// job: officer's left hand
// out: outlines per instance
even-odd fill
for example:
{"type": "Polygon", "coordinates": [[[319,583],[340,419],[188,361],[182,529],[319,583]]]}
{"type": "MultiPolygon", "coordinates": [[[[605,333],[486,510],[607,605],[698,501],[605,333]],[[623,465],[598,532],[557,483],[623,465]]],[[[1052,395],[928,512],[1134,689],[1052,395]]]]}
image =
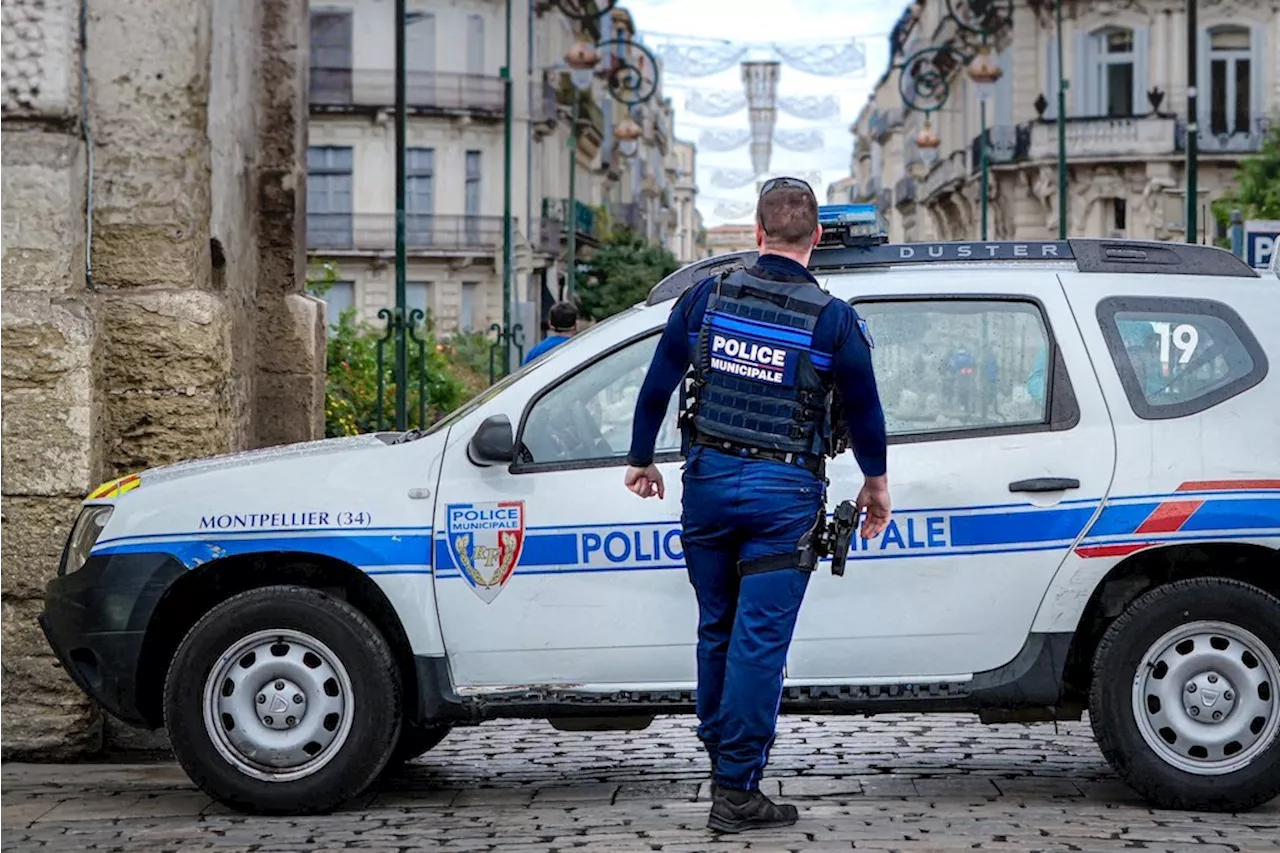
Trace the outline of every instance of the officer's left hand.
{"type": "Polygon", "coordinates": [[[632,492],[642,498],[647,498],[656,495],[660,499],[664,498],[665,492],[663,477],[655,465],[651,464],[644,468],[633,466],[628,467],[625,476],[625,485],[632,492]]]}

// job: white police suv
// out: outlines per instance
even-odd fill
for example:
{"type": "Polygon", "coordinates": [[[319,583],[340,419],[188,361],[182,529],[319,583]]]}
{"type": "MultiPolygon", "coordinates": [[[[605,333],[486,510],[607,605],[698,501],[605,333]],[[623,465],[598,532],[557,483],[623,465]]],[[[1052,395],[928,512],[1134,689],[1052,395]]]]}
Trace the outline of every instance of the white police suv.
{"type": "MultiPolygon", "coordinates": [[[[865,210],[823,210],[829,233],[810,264],[822,284],[867,319],[889,431],[894,521],[879,538],[854,542],[843,578],[820,566],[803,607],[787,663],[783,713],[975,712],[988,722],[1078,719],[1086,709],[1103,752],[1131,787],[1162,807],[1245,811],[1280,794],[1280,381],[1269,365],[1280,353],[1280,282],[1215,247],[1105,240],[888,245],[857,229],[865,210]]],[[[658,284],[647,302],[602,322],[507,378],[423,433],[365,435],[220,457],[151,470],[106,484],[84,501],[40,620],[68,673],[112,714],[139,727],[166,727],[178,760],[207,793],[245,812],[291,813],[330,809],[363,791],[388,763],[426,752],[453,728],[505,717],[545,718],[564,730],[643,726],[655,715],[693,711],[696,605],[684,571],[680,533],[680,446],[674,401],[657,449],[669,490],[666,500],[637,500],[621,485],[635,398],[675,296],[701,277],[751,261],[746,253],[699,261],[658,284]]],[[[828,465],[832,503],[854,496],[862,478],[849,453],[828,465]]]]}

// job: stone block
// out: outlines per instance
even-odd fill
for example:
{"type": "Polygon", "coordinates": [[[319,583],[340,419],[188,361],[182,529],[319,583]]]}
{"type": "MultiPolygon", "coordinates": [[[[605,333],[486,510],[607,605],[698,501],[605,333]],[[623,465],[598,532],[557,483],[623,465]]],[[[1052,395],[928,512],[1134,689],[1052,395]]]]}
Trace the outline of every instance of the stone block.
{"type": "Polygon", "coordinates": [[[0,562],[5,567],[1,576],[5,598],[22,599],[37,599],[43,596],[45,584],[55,575],[63,547],[80,507],[80,500],[72,498],[17,497],[6,494],[0,502],[3,534],[0,544],[0,562]]]}
{"type": "Polygon", "coordinates": [[[91,312],[84,301],[54,300],[48,294],[5,291],[3,299],[3,358],[0,367],[5,393],[18,389],[48,389],[61,397],[85,392],[85,387],[58,386],[70,377],[72,384],[84,381],[94,363],[95,329],[91,312]]]}
{"type": "Polygon", "coordinates": [[[256,446],[263,447],[313,440],[324,436],[324,375],[260,373],[257,380],[256,417],[256,446]]]}
{"type": "Polygon", "coordinates": [[[167,393],[178,392],[190,397],[200,393],[221,392],[229,370],[228,357],[230,349],[230,313],[223,296],[201,291],[170,291],[113,294],[102,301],[103,338],[106,360],[104,375],[106,387],[113,392],[157,391],[167,393]]]}
{"type": "Polygon", "coordinates": [[[98,227],[94,233],[94,278],[97,285],[106,288],[130,288],[139,287],[208,289],[211,275],[209,236],[207,225],[195,226],[190,222],[156,225],[128,223],[98,227]]]}
{"type": "Polygon", "coordinates": [[[4,493],[36,496],[81,495],[93,487],[94,472],[92,464],[91,443],[94,410],[91,405],[62,402],[43,391],[14,391],[3,395],[2,423],[5,440],[0,452],[4,493]]]}
{"type": "Polygon", "coordinates": [[[260,127],[259,152],[260,163],[271,168],[297,164],[306,149],[309,110],[307,86],[308,81],[309,19],[306,5],[290,0],[266,0],[262,4],[261,34],[260,113],[263,117],[260,127]]]}
{"type": "Polygon", "coordinates": [[[296,257],[300,248],[305,258],[305,209],[306,201],[305,188],[306,174],[302,163],[292,162],[280,168],[260,170],[258,190],[259,220],[258,239],[263,251],[281,251],[289,261],[296,257]]]}
{"type": "Polygon", "coordinates": [[[282,299],[260,309],[258,314],[257,363],[259,371],[286,374],[297,373],[324,374],[326,366],[327,344],[326,306],[324,301],[306,293],[289,293],[282,299]]]}
{"type": "Polygon", "coordinates": [[[0,607],[0,644],[4,649],[0,670],[5,701],[0,709],[0,724],[4,730],[3,759],[68,759],[96,750],[101,744],[101,720],[97,706],[75,686],[52,652],[35,618],[43,607],[41,600],[14,600],[6,597],[0,607]]]}
{"type": "MultiPolygon", "coordinates": [[[[6,123],[3,132],[2,194],[5,201],[3,207],[3,288],[6,294],[19,290],[58,293],[84,288],[84,213],[85,162],[83,142],[78,137],[34,128],[24,128],[6,123]]],[[[9,17],[9,4],[5,5],[5,17],[9,17]]]]}
{"type": "Polygon", "coordinates": [[[0,67],[3,84],[3,111],[6,119],[12,116],[69,117],[78,110],[78,3],[74,0],[6,0],[3,4],[3,62],[0,67]]]}

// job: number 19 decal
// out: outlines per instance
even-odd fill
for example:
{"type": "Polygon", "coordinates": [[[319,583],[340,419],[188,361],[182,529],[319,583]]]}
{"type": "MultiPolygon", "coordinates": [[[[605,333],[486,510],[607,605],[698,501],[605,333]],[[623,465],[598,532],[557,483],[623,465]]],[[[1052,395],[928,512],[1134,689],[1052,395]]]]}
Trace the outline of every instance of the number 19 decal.
{"type": "Polygon", "coordinates": [[[1153,327],[1160,337],[1161,345],[1161,360],[1164,364],[1169,362],[1171,353],[1170,343],[1179,350],[1178,363],[1185,364],[1190,360],[1198,345],[1198,330],[1191,324],[1180,324],[1172,328],[1170,323],[1152,323],[1153,327]]]}

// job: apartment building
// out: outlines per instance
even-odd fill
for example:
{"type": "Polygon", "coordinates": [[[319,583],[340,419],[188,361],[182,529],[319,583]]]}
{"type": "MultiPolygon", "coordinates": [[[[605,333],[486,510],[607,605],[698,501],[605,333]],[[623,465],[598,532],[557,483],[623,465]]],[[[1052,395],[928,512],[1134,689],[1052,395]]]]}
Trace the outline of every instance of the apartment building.
{"type": "Polygon", "coordinates": [[[677,140],[668,156],[668,170],[673,182],[672,203],[675,219],[675,227],[672,231],[667,247],[681,264],[696,260],[704,256],[705,239],[701,216],[697,209],[696,162],[696,146],[691,142],[677,140]]]}
{"type": "MultiPolygon", "coordinates": [[[[994,42],[994,58],[1003,72],[986,104],[991,239],[1040,239],[1058,236],[1058,172],[1057,97],[1060,68],[1069,83],[1066,100],[1067,215],[1070,236],[1184,239],[1186,223],[1187,18],[1182,0],[1067,2],[1064,6],[1063,55],[1059,57],[1053,4],[1047,0],[1016,0],[1012,26],[994,42]]],[[[950,95],[930,123],[942,144],[932,151],[915,145],[925,117],[903,99],[899,68],[887,69],[851,129],[855,138],[851,182],[833,189],[840,201],[874,201],[888,218],[891,240],[975,239],[980,236],[980,121],[978,91],[965,74],[964,51],[942,51],[939,69],[949,77],[950,95]]],[[[1205,0],[1200,3],[1196,32],[1198,89],[1198,226],[1210,241],[1215,235],[1209,205],[1230,189],[1240,158],[1259,149],[1280,105],[1280,4],[1266,0],[1205,0]]],[[[921,0],[907,10],[891,37],[891,66],[898,66],[921,49],[959,44],[943,0],[921,0]]]]}
{"type": "MultiPolygon", "coordinates": [[[[505,30],[505,0],[408,0],[406,20],[407,139],[405,192],[408,306],[425,311],[440,334],[486,330],[503,319],[503,146],[505,30]]],[[[608,94],[607,77],[599,73],[580,98],[575,204],[569,208],[571,108],[575,94],[563,56],[579,40],[598,42],[635,29],[625,9],[578,24],[548,0],[512,0],[513,149],[511,171],[514,248],[512,317],[524,327],[527,346],[538,340],[540,320],[563,291],[568,227],[575,227],[578,265],[585,264],[612,222],[627,222],[658,243],[674,228],[663,161],[669,149],[672,119],[670,102],[658,95],[631,115],[645,129],[634,158],[624,157],[612,134],[627,109],[608,94]]],[[[394,0],[314,0],[311,5],[310,105],[307,248],[312,262],[333,261],[339,280],[324,293],[331,321],[350,307],[365,321],[377,322],[378,310],[395,305],[394,0]]]]}

